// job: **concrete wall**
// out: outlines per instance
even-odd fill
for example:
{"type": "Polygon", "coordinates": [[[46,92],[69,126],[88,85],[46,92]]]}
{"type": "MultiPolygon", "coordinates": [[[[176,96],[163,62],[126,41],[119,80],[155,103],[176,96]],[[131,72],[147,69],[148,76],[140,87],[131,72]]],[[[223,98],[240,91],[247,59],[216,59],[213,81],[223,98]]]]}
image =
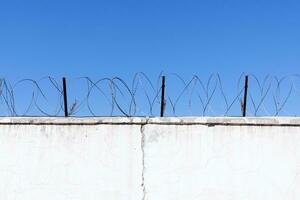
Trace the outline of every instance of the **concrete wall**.
{"type": "Polygon", "coordinates": [[[163,119],[127,118],[89,118],[85,119],[61,118],[1,118],[0,123],[0,200],[92,200],[96,199],[113,200],[241,200],[295,200],[300,198],[300,118],[168,118],[163,119]]]}

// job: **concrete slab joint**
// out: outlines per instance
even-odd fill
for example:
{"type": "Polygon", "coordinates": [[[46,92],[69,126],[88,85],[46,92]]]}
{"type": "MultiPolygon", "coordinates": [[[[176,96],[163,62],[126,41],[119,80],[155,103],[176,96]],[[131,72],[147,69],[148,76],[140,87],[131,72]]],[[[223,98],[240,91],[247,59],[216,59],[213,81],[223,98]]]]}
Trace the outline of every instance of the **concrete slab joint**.
{"type": "Polygon", "coordinates": [[[141,124],[140,133],[141,131],[141,143],[142,159],[142,171],[141,178],[142,182],[141,185],[143,193],[142,200],[145,200],[146,198],[146,194],[147,194],[146,190],[145,179],[145,169],[146,171],[145,164],[145,135],[144,130],[145,132],[145,126],[147,125],[147,121],[143,124],[141,124]]]}

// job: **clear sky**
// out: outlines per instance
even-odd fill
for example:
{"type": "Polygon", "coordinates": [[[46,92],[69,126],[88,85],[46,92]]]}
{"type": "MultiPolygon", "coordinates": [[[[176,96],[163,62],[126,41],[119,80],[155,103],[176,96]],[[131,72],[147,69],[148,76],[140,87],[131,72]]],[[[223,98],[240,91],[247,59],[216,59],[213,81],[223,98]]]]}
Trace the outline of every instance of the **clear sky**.
{"type": "MultiPolygon", "coordinates": [[[[119,76],[128,80],[137,72],[145,72],[153,81],[160,72],[179,74],[184,77],[195,74],[208,78],[211,73],[219,73],[226,87],[226,93],[233,99],[236,95],[236,82],[242,72],[251,73],[261,77],[267,74],[277,75],[281,76],[291,74],[300,73],[300,0],[199,0],[195,1],[187,0],[94,0],[0,0],[0,76],[8,79],[17,80],[24,78],[32,78],[36,79],[46,76],[74,78],[82,76],[87,76],[98,79],[105,77],[119,76]]],[[[173,82],[168,79],[168,92],[180,91],[178,79],[173,82]]],[[[19,106],[24,104],[24,95],[30,96],[26,89],[20,89],[19,106]]],[[[254,88],[252,79],[249,87],[256,93],[260,90],[254,88]]],[[[214,98],[218,105],[221,99],[214,98]]],[[[81,91],[72,87],[73,92],[81,91]]],[[[235,105],[235,109],[239,110],[239,105],[235,105]]],[[[269,102],[273,101],[271,95],[269,102]]],[[[75,101],[75,97],[70,100],[75,101]]]]}
{"type": "Polygon", "coordinates": [[[207,74],[213,72],[217,72],[226,77],[237,76],[242,72],[246,72],[258,74],[284,74],[299,73],[300,59],[300,0],[278,0],[199,0],[195,1],[185,0],[119,0],[96,1],[86,0],[0,0],[0,76],[5,77],[40,77],[45,75],[60,76],[64,75],[75,77],[84,75],[99,77],[115,75],[122,76],[133,75],[134,72],[142,71],[151,74],[157,74],[162,71],[173,72],[186,75],[195,74],[207,74]]]}

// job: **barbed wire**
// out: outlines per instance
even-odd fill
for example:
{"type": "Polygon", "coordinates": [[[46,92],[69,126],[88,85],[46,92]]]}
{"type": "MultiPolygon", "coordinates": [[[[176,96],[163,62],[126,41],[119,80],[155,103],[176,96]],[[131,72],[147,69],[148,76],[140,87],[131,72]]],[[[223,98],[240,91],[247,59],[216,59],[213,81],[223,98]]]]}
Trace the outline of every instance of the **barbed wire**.
{"type": "MultiPolygon", "coordinates": [[[[248,102],[244,102],[245,89],[244,80],[245,74],[241,74],[237,79],[236,83],[228,84],[228,79],[222,79],[219,74],[212,74],[205,79],[195,75],[190,78],[184,78],[177,74],[164,74],[166,78],[166,90],[165,103],[161,99],[162,88],[161,81],[163,74],[161,73],[154,80],[148,77],[145,73],[140,72],[135,74],[131,80],[127,81],[119,77],[105,78],[94,80],[88,77],[81,77],[73,79],[68,79],[67,85],[68,91],[68,99],[71,104],[67,107],[68,115],[81,117],[86,116],[158,116],[160,112],[161,104],[165,104],[164,109],[165,116],[241,116],[244,107],[247,103],[247,116],[300,116],[300,75],[292,75],[281,77],[268,75],[264,77],[260,78],[252,74],[248,74],[249,80],[248,102]]],[[[50,77],[44,77],[38,80],[30,79],[23,79],[13,83],[4,78],[0,80],[0,116],[63,116],[64,110],[64,92],[61,80],[50,77]]]]}

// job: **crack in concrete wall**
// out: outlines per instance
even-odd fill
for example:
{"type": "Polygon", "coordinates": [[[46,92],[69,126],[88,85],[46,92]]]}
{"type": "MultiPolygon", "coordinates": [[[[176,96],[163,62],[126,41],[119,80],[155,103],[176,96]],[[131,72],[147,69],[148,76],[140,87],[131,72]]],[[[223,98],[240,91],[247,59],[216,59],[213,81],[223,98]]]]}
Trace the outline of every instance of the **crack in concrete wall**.
{"type": "Polygon", "coordinates": [[[146,192],[145,179],[145,169],[146,171],[145,164],[145,148],[144,150],[145,144],[145,135],[144,130],[145,132],[145,126],[146,126],[148,122],[147,121],[143,124],[142,124],[140,129],[141,135],[141,144],[142,160],[142,170],[141,177],[142,181],[141,185],[143,193],[142,200],[145,200],[146,198],[147,190],[146,192]]]}

